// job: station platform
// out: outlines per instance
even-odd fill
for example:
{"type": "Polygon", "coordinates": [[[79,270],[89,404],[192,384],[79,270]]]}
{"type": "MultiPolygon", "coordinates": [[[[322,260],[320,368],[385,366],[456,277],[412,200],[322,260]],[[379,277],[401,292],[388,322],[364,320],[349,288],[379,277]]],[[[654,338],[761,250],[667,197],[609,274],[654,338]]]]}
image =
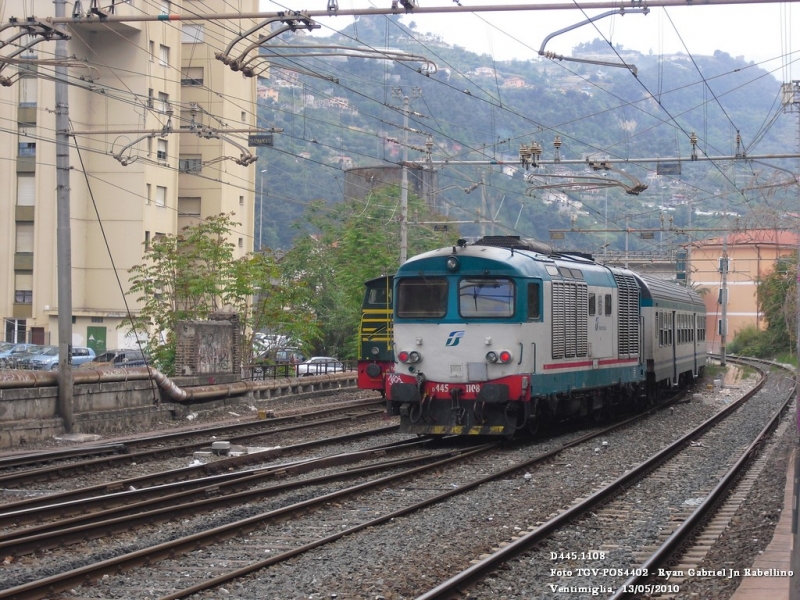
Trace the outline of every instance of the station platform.
{"type": "Polygon", "coordinates": [[[793,571],[794,577],[744,577],[742,582],[730,599],[735,600],[800,600],[800,554],[796,550],[800,549],[800,538],[797,533],[798,515],[797,511],[798,485],[800,481],[800,461],[795,450],[791,455],[787,470],[787,481],[784,493],[784,507],[772,538],[765,551],[757,557],[752,566],[753,569],[767,570],[771,569],[793,571]]]}

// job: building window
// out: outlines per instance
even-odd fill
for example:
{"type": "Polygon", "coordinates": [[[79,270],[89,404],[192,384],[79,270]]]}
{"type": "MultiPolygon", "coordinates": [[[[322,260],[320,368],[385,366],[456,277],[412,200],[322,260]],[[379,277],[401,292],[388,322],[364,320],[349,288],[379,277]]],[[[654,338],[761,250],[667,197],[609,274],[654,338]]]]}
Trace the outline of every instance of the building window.
{"type": "MultiPolygon", "coordinates": [[[[37,104],[37,96],[38,82],[36,78],[28,76],[20,78],[19,83],[19,104],[23,107],[35,107],[37,104]]],[[[19,71],[22,71],[21,66],[19,71]]]]}
{"type": "Polygon", "coordinates": [[[157,206],[166,206],[166,202],[167,188],[163,186],[156,186],[156,195],[155,202],[157,206]]]}
{"type": "Polygon", "coordinates": [[[157,159],[160,161],[167,161],[168,157],[167,148],[168,148],[167,144],[167,140],[163,139],[158,139],[157,144],[157,159]]]}
{"type": "Polygon", "coordinates": [[[186,86],[202,86],[204,78],[204,71],[203,67],[185,67],[181,69],[181,85],[186,86]]]}
{"type": "Polygon", "coordinates": [[[160,45],[159,50],[159,62],[161,66],[169,66],[169,60],[170,48],[164,45],[160,45]]]}
{"type": "Polygon", "coordinates": [[[32,304],[32,298],[33,276],[31,272],[15,272],[15,298],[14,302],[18,304],[32,304]]]}
{"type": "Polygon", "coordinates": [[[241,111],[241,120],[242,122],[246,122],[247,120],[247,114],[245,111],[241,111]]]}
{"type": "Polygon", "coordinates": [[[104,318],[102,317],[93,316],[95,317],[91,317],[90,322],[93,323],[102,323],[104,322],[104,318]]]}
{"type": "Polygon", "coordinates": [[[171,3],[170,0],[160,0],[161,12],[162,15],[166,15],[170,14],[171,7],[171,3]]]}
{"type": "Polygon", "coordinates": [[[35,179],[34,175],[28,174],[21,174],[17,176],[17,197],[16,206],[35,206],[35,179]]]}
{"type": "Polygon", "coordinates": [[[178,197],[178,216],[199,217],[201,216],[201,197],[178,197]]]}
{"type": "Polygon", "coordinates": [[[149,229],[148,231],[145,231],[145,240],[144,242],[145,250],[150,250],[151,246],[150,233],[149,229]]]}
{"type": "Polygon", "coordinates": [[[179,172],[184,173],[200,173],[202,170],[202,157],[198,155],[181,155],[179,159],[179,172]]]}
{"type": "Polygon", "coordinates": [[[152,39],[151,41],[150,39],[148,49],[149,57],[149,61],[152,62],[154,61],[155,49],[155,43],[152,39]]]}
{"type": "Polygon", "coordinates": [[[152,88],[148,88],[148,97],[147,104],[148,108],[154,108],[154,91],[152,88]]]}
{"type": "Polygon", "coordinates": [[[146,184],[146,204],[151,204],[152,198],[152,187],[150,183],[146,184]]]}
{"type": "Polygon", "coordinates": [[[239,204],[240,206],[244,206],[244,197],[245,196],[241,195],[239,197],[239,204]]]}
{"type": "Polygon", "coordinates": [[[32,157],[36,155],[36,143],[28,141],[20,141],[18,147],[18,156],[23,157],[32,157]]]}
{"type": "Polygon", "coordinates": [[[32,304],[32,290],[23,290],[15,289],[15,298],[14,302],[17,304],[32,304]]]}
{"type": "Polygon", "coordinates": [[[182,43],[200,43],[204,41],[204,25],[200,24],[184,24],[182,28],[182,43]]]}
{"type": "Polygon", "coordinates": [[[15,252],[18,253],[33,253],[34,249],[34,223],[28,223],[16,222],[16,229],[15,252]]]}
{"type": "Polygon", "coordinates": [[[243,238],[239,237],[241,238],[238,238],[238,246],[239,248],[243,248],[244,246],[243,238]]]}
{"type": "Polygon", "coordinates": [[[5,325],[5,341],[13,343],[22,343],[26,342],[26,319],[4,319],[5,325]]]}
{"type": "Polygon", "coordinates": [[[162,113],[166,113],[169,106],[169,94],[162,92],[158,92],[158,106],[157,110],[162,113]]]}

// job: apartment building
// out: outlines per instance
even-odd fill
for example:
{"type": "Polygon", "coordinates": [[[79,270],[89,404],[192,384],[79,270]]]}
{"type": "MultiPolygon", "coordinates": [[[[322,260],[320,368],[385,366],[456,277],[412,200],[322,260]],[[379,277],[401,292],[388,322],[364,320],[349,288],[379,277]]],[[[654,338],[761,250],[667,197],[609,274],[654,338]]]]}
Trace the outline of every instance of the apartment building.
{"type": "MultiPolygon", "coordinates": [[[[248,131],[256,127],[255,80],[234,72],[213,56],[225,49],[237,33],[251,28],[253,22],[208,20],[104,21],[99,12],[121,17],[231,13],[231,5],[221,1],[129,0],[98,8],[92,23],[67,25],[68,108],[70,121],[69,186],[71,220],[72,344],[93,346],[98,353],[106,348],[131,347],[136,343],[121,326],[128,311],[137,311],[136,297],[128,296],[130,267],[141,263],[144,247],[161,234],[173,234],[193,220],[221,212],[232,213],[241,226],[231,239],[241,256],[252,250],[255,166],[240,158],[256,150],[247,148],[248,131]]],[[[25,64],[5,63],[0,74],[13,80],[13,85],[0,87],[0,181],[0,209],[5,217],[0,220],[0,340],[58,344],[58,313],[56,225],[57,189],[56,181],[54,41],[41,41],[19,55],[25,64]]],[[[54,4],[50,0],[5,1],[3,18],[43,20],[54,15],[54,4]]],[[[17,49],[33,39],[26,35],[0,53],[0,64],[11,48],[17,49]]],[[[258,11],[256,0],[235,5],[242,12],[258,11]]],[[[6,39],[19,32],[11,27],[0,34],[6,39]]]]}
{"type": "Polygon", "coordinates": [[[691,280],[695,288],[704,290],[704,301],[707,312],[706,338],[710,352],[719,352],[721,344],[719,322],[722,318],[722,301],[726,303],[727,341],[733,340],[737,332],[748,326],[753,326],[762,331],[767,325],[759,309],[759,284],[774,268],[776,261],[795,252],[798,246],[798,236],[794,232],[783,230],[757,229],[730,233],[727,238],[719,237],[696,242],[691,247],[691,280]],[[722,286],[721,259],[725,250],[729,258],[726,282],[727,294],[721,294],[722,286]]]}

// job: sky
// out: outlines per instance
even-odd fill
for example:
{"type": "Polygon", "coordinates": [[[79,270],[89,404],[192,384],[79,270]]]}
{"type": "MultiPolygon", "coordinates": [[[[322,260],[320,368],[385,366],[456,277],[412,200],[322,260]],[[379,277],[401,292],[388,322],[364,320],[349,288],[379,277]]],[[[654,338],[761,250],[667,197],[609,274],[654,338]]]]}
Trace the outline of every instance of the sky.
{"type": "MultiPolygon", "coordinates": [[[[646,53],[662,54],[687,53],[695,55],[711,55],[717,50],[760,64],[780,81],[800,79],[800,38],[793,45],[790,31],[800,28],[800,5],[785,2],[770,4],[703,6],[686,6],[651,9],[648,15],[639,14],[613,15],[552,38],[544,49],[565,56],[577,56],[571,51],[577,44],[603,38],[618,46],[646,53]]],[[[609,9],[582,11],[576,8],[569,10],[489,12],[449,15],[408,15],[402,20],[407,25],[414,20],[418,33],[438,33],[446,42],[463,47],[473,52],[489,54],[497,60],[530,59],[538,56],[538,51],[547,36],[609,9]]],[[[329,35],[332,29],[341,29],[352,23],[351,15],[317,19],[321,26],[320,35],[329,35]]],[[[338,0],[340,10],[390,6],[392,0],[338,0]]],[[[458,0],[463,7],[484,5],[537,4],[530,0],[458,0]]],[[[261,10],[269,12],[298,8],[296,2],[261,0],[261,10]]],[[[303,10],[327,10],[327,0],[305,0],[303,10]]],[[[454,6],[455,0],[418,0],[423,7],[454,6]]],[[[557,0],[558,4],[568,5],[567,0],[557,0]]]]}

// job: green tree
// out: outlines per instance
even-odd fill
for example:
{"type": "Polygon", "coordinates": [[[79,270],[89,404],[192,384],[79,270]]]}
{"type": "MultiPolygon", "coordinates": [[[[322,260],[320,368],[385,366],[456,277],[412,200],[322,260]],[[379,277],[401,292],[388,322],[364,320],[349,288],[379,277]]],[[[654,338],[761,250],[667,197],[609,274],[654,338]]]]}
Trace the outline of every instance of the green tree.
{"type": "Polygon", "coordinates": [[[130,294],[135,296],[142,309],[126,324],[137,337],[145,338],[145,346],[157,367],[169,375],[174,372],[176,329],[179,320],[206,320],[212,313],[224,310],[237,313],[240,321],[243,360],[250,361],[253,332],[269,325],[291,334],[316,335],[309,319],[286,308],[304,300],[304,285],[284,286],[275,258],[271,253],[261,253],[236,259],[229,234],[239,226],[228,213],[211,216],[185,228],[179,234],[159,237],[145,250],[142,263],[130,269],[130,294]]]}
{"type": "MultiPolygon", "coordinates": [[[[321,202],[314,203],[306,213],[306,221],[312,229],[306,231],[306,235],[297,238],[294,248],[288,252],[284,260],[284,276],[307,286],[312,291],[303,309],[314,315],[318,325],[318,337],[313,341],[316,353],[354,359],[358,352],[357,333],[365,281],[381,275],[394,273],[399,263],[399,190],[390,186],[371,191],[365,200],[352,200],[330,207],[321,202]]],[[[414,216],[408,230],[408,257],[429,249],[454,243],[458,233],[454,227],[448,232],[435,232],[423,222],[433,220],[431,212],[419,198],[409,194],[409,214],[414,216]]],[[[443,217],[436,215],[435,220],[441,221],[443,217]]]]}
{"type": "Polygon", "coordinates": [[[774,270],[759,283],[759,306],[766,319],[768,324],[765,332],[768,338],[769,346],[775,351],[789,350],[791,353],[796,346],[797,316],[797,252],[792,255],[784,256],[777,260],[774,270]]]}

